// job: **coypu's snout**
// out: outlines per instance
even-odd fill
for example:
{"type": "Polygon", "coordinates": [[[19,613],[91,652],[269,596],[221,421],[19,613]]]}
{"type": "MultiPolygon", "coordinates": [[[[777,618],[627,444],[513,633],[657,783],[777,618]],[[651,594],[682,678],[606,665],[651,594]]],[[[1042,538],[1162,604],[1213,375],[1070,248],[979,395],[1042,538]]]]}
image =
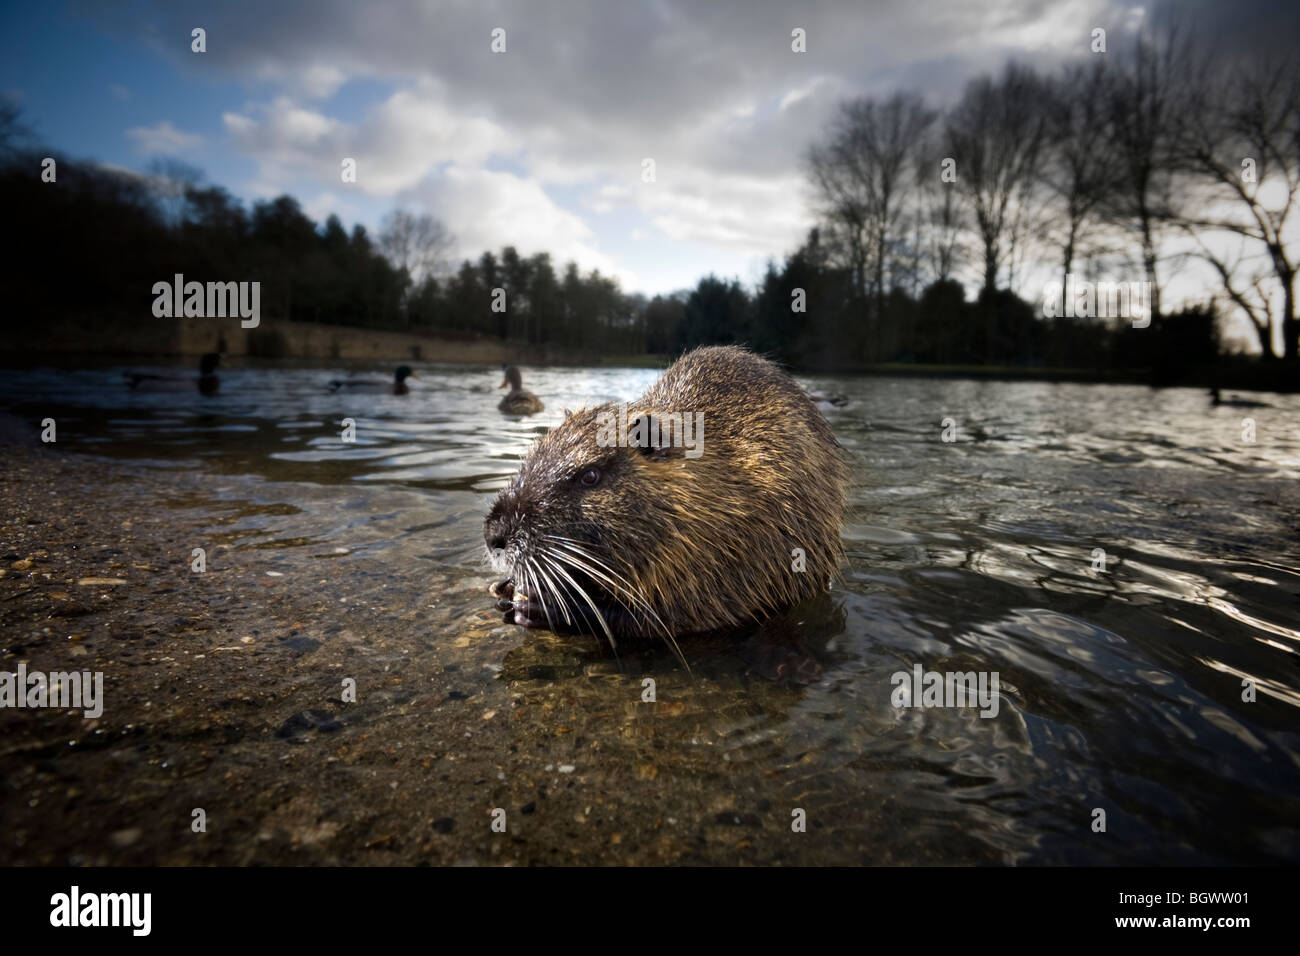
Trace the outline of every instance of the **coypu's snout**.
{"type": "Polygon", "coordinates": [[[548,610],[546,591],[542,591],[542,576],[536,564],[537,556],[529,553],[532,546],[522,513],[521,496],[517,487],[512,485],[498,496],[484,521],[484,538],[494,570],[509,576],[489,588],[489,593],[498,600],[497,608],[506,612],[505,622],[530,627],[553,626],[548,610]]]}
{"type": "Polygon", "coordinates": [[[520,489],[513,484],[498,495],[484,521],[484,538],[492,565],[498,572],[513,573],[518,565],[526,560],[529,543],[528,527],[530,523],[525,515],[528,506],[520,489]]]}
{"type": "Polygon", "coordinates": [[[494,563],[497,564],[504,557],[503,553],[508,546],[509,538],[509,531],[504,522],[499,519],[494,521],[490,520],[485,523],[484,537],[494,563]]]}
{"type": "Polygon", "coordinates": [[[512,535],[513,527],[506,517],[507,492],[497,498],[484,521],[484,537],[491,559],[498,570],[505,570],[505,551],[512,535]]]}

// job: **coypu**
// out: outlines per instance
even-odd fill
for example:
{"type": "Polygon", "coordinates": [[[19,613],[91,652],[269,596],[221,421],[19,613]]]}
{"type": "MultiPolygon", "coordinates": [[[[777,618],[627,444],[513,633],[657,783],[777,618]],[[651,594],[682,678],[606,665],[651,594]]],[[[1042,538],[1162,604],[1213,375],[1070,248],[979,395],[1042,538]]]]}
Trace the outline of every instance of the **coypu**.
{"type": "Polygon", "coordinates": [[[498,388],[503,388],[509,385],[512,389],[499,403],[498,408],[502,413],[525,415],[541,412],[545,405],[532,393],[522,389],[521,376],[517,366],[504,366],[504,379],[498,388]]]}
{"type": "Polygon", "coordinates": [[[729,629],[765,618],[826,590],[843,554],[839,534],[847,483],[846,463],[830,427],[804,391],[780,368],[741,347],[715,346],[695,349],[675,362],[641,398],[621,409],[611,403],[574,412],[533,446],[509,485],[498,496],[485,519],[484,534],[494,568],[512,576],[489,589],[508,621],[525,626],[604,634],[617,652],[617,638],[662,635],[681,658],[674,635],[729,629]],[[629,439],[610,448],[610,434],[629,439]],[[693,413],[696,428],[679,427],[693,413]],[[643,439],[660,430],[659,445],[643,439]],[[700,438],[692,450],[691,431],[700,438]]]}

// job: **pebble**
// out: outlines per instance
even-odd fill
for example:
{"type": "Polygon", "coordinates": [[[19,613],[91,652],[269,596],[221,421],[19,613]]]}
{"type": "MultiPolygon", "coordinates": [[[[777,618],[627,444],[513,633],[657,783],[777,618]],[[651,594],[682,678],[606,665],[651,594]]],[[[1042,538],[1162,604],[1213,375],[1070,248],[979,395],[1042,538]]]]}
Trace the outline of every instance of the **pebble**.
{"type": "Polygon", "coordinates": [[[141,828],[129,828],[113,832],[110,837],[110,841],[115,847],[124,848],[133,844],[138,841],[142,834],[141,828]]]}

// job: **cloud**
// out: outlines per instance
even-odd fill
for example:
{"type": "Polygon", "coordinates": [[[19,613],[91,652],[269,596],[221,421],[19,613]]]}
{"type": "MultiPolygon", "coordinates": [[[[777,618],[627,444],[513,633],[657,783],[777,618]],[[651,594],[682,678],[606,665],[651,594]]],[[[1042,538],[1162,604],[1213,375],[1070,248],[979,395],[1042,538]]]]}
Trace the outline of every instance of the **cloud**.
{"type": "Polygon", "coordinates": [[[138,151],[146,155],[180,155],[196,150],[205,143],[201,136],[176,129],[170,122],[163,120],[151,127],[135,127],[127,130],[125,135],[134,142],[138,151]]]}
{"type": "MultiPolygon", "coordinates": [[[[273,95],[225,115],[234,148],[257,163],[257,190],[293,189],[306,177],[318,188],[338,190],[341,159],[358,160],[357,190],[373,197],[392,197],[438,179],[440,171],[508,168],[536,187],[580,186],[574,214],[602,215],[630,205],[669,235],[770,255],[779,243],[802,232],[808,216],[791,184],[802,178],[802,154],[843,94],[893,87],[898,74],[923,56],[933,60],[937,97],[951,97],[970,73],[995,66],[1018,35],[1032,36],[1057,56],[1071,48],[1070,19],[1078,17],[1080,34],[1107,0],[1069,0],[1066,15],[1037,0],[1003,0],[974,10],[957,3],[926,14],[911,0],[888,0],[865,7],[847,2],[800,8],[778,0],[698,4],[683,0],[621,6],[562,0],[544,6],[499,0],[433,5],[413,1],[359,7],[341,0],[288,1],[251,31],[242,5],[146,4],[140,12],[153,36],[169,37],[202,11],[210,36],[227,35],[239,41],[209,45],[203,68],[274,84],[273,95]],[[359,77],[386,84],[392,93],[361,112],[337,113],[312,104],[359,77]],[[642,189],[639,164],[645,156],[656,159],[660,179],[653,190],[642,189]],[[796,25],[807,31],[808,53],[792,52],[790,32],[796,25]],[[507,30],[507,51],[496,55],[489,47],[492,28],[507,30]]],[[[185,51],[168,42],[159,51],[186,65],[185,51]]]]}
{"type": "Polygon", "coordinates": [[[793,249],[807,227],[807,214],[802,198],[802,180],[795,176],[780,178],[736,176],[716,177],[703,172],[687,172],[668,189],[659,189],[661,183],[646,184],[640,196],[640,205],[650,216],[653,223],[671,240],[726,247],[750,256],[779,256],[793,249]]]}
{"type": "Polygon", "coordinates": [[[331,96],[343,85],[347,78],[346,74],[336,66],[321,64],[315,64],[310,66],[299,75],[297,79],[298,88],[307,96],[313,98],[327,98],[331,96]]]}
{"type": "Polygon", "coordinates": [[[237,150],[259,162],[258,180],[274,189],[286,188],[306,175],[322,183],[339,184],[342,161],[346,158],[357,160],[356,188],[369,195],[387,197],[414,186],[440,166],[452,164],[474,166],[517,148],[517,143],[503,129],[491,121],[457,112],[434,83],[425,83],[395,93],[357,123],[348,123],[296,104],[284,95],[244,113],[228,113],[222,118],[237,150]]]}
{"type": "MultiPolygon", "coordinates": [[[[467,188],[493,183],[512,191],[494,206],[533,209],[591,262],[600,258],[588,225],[621,211],[630,214],[617,233],[624,238],[635,221],[655,226],[637,252],[653,256],[665,239],[702,244],[701,272],[712,267],[707,250],[732,263],[738,253],[765,257],[790,251],[811,222],[802,159],[843,97],[915,88],[937,108],[955,100],[970,77],[999,68],[1008,55],[1046,69],[1088,53],[1090,30],[1101,25],[1115,45],[1141,18],[1128,0],[990,0],[986,3],[840,0],[799,6],[784,0],[662,0],[641,4],[605,4],[590,0],[356,3],[345,0],[285,0],[265,10],[250,4],[144,0],[108,15],[87,7],[110,31],[146,38],[181,71],[197,68],[183,38],[200,19],[211,37],[201,65],[205,76],[224,75],[249,91],[247,101],[223,114],[230,144],[256,165],[251,190],[365,197],[371,205],[419,194],[464,208],[445,186],[456,180],[467,188]],[[357,184],[340,184],[340,163],[346,156],[358,160],[357,184]],[[659,181],[648,189],[639,180],[644,157],[656,159],[659,181]],[[507,29],[507,52],[490,51],[491,30],[507,29]],[[790,31],[806,30],[807,53],[792,52],[790,31]]],[[[1213,27],[1212,40],[1238,50],[1275,33],[1270,17],[1296,18],[1280,0],[1254,0],[1220,10],[1207,0],[1185,0],[1185,8],[1213,27]]],[[[462,237],[498,247],[532,225],[506,217],[452,224],[462,237]]],[[[1151,17],[1171,0],[1154,0],[1151,17]]]]}
{"type": "Polygon", "coordinates": [[[513,244],[522,256],[548,251],[557,266],[572,259],[585,271],[595,269],[617,278],[626,290],[636,288],[636,275],[597,248],[593,233],[580,216],[558,206],[537,182],[506,172],[452,166],[399,198],[405,207],[431,211],[442,218],[456,238],[458,256],[475,257],[483,251],[513,244]]]}
{"type": "Polygon", "coordinates": [[[779,110],[783,112],[801,101],[806,99],[820,87],[829,81],[828,77],[818,76],[807,82],[791,89],[782,96],[779,105],[779,110]]]}
{"type": "Polygon", "coordinates": [[[612,211],[616,208],[631,204],[633,200],[633,191],[627,184],[614,184],[606,183],[587,196],[582,201],[583,206],[598,214],[604,215],[612,211]]]}

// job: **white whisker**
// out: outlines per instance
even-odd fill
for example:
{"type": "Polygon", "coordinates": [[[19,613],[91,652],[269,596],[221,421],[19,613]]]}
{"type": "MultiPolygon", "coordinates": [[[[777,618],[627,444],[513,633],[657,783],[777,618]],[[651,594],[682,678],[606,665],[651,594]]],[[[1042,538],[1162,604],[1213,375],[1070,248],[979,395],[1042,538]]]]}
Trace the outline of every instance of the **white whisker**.
{"type": "Polygon", "coordinates": [[[587,593],[573,578],[561,564],[552,564],[553,569],[571,584],[575,591],[588,605],[594,613],[613,649],[617,652],[617,644],[608,623],[600,612],[598,607],[587,593]]]}
{"type": "Polygon", "coordinates": [[[690,667],[673,634],[646,598],[636,590],[626,578],[586,551],[578,549],[558,538],[547,535],[567,548],[562,552],[547,548],[542,550],[556,561],[587,573],[605,582],[612,588],[611,595],[635,617],[640,616],[644,623],[651,624],[650,617],[663,633],[665,641],[689,674],[690,667]],[[624,599],[621,595],[626,595],[635,605],[624,599]],[[597,564],[605,570],[599,570],[592,565],[597,564]]]}

